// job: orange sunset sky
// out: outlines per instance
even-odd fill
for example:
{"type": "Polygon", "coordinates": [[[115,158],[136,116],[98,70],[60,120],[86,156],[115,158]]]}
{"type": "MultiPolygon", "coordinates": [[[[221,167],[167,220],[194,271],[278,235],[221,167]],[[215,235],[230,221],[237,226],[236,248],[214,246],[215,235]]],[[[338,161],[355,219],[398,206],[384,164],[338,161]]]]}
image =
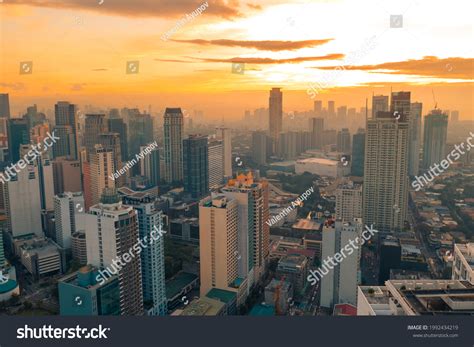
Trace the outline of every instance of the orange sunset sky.
{"type": "Polygon", "coordinates": [[[41,108],[51,108],[57,100],[67,100],[81,105],[91,104],[103,107],[134,107],[147,108],[150,103],[154,110],[168,106],[204,110],[208,117],[241,117],[245,109],[268,106],[268,89],[282,86],[284,93],[284,111],[312,109],[312,100],[306,92],[310,85],[326,80],[328,85],[316,98],[356,107],[364,106],[366,97],[396,90],[412,90],[412,100],[424,102],[424,114],[434,107],[433,91],[440,109],[460,110],[461,119],[473,119],[473,29],[472,25],[473,1],[405,0],[396,1],[374,0],[264,0],[71,0],[0,0],[0,93],[9,93],[13,116],[35,103],[41,108]],[[166,40],[161,39],[183,18],[202,5],[205,10],[199,15],[185,23],[166,40]],[[139,60],[139,73],[126,74],[126,63],[139,60]],[[403,27],[391,28],[391,15],[403,15],[403,27]],[[20,74],[20,63],[32,61],[32,74],[20,74]],[[232,73],[232,62],[244,62],[244,74],[232,73]],[[336,66],[345,66],[343,71],[335,73],[336,66]]]}

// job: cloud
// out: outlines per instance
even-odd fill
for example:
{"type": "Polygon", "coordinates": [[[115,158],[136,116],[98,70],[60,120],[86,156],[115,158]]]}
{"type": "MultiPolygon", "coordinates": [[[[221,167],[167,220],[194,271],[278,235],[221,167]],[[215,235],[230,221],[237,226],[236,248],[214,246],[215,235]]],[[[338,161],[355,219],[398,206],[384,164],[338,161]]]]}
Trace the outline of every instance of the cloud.
{"type": "MultiPolygon", "coordinates": [[[[100,6],[98,0],[8,0],[7,4],[20,4],[41,7],[72,10],[86,10],[115,15],[135,17],[161,17],[165,18],[174,17],[181,17],[193,11],[207,1],[203,0],[105,0],[100,6]]],[[[220,17],[230,19],[243,16],[239,9],[239,0],[207,0],[208,6],[204,13],[211,16],[220,17]]]]}
{"type": "Polygon", "coordinates": [[[183,63],[194,63],[194,61],[189,61],[174,59],[159,59],[158,58],[154,59],[155,61],[166,62],[183,63]]]}
{"type": "Polygon", "coordinates": [[[175,39],[171,41],[183,43],[190,43],[200,45],[210,45],[232,47],[254,48],[258,50],[274,51],[293,50],[297,50],[302,48],[323,45],[333,40],[333,39],[308,40],[296,41],[286,41],[270,40],[256,41],[234,40],[225,39],[209,40],[200,39],[184,40],[179,40],[175,39]]]}
{"type": "Polygon", "coordinates": [[[257,10],[262,10],[262,6],[257,4],[246,3],[248,4],[246,4],[250,9],[257,10]]]}
{"type": "Polygon", "coordinates": [[[268,58],[254,57],[249,57],[243,58],[237,57],[228,59],[206,58],[200,58],[190,57],[190,58],[199,60],[203,62],[232,63],[238,63],[261,64],[274,64],[297,63],[309,61],[332,60],[343,59],[345,54],[329,54],[324,56],[302,57],[291,58],[279,59],[268,58]]]}
{"type": "Polygon", "coordinates": [[[71,85],[71,86],[70,90],[73,91],[80,91],[84,89],[82,88],[88,84],[84,83],[77,83],[79,84],[75,84],[71,85]]]}
{"type": "Polygon", "coordinates": [[[5,89],[10,89],[16,91],[18,91],[25,90],[25,87],[24,83],[18,82],[20,83],[1,83],[0,81],[0,87],[7,88],[5,89]]]}
{"type": "MultiPolygon", "coordinates": [[[[347,66],[343,66],[345,70],[359,70],[379,73],[394,74],[415,75],[441,78],[464,79],[474,79],[474,58],[466,58],[454,57],[441,59],[434,56],[426,56],[421,59],[414,59],[397,62],[390,62],[373,65],[347,66]]],[[[313,67],[317,69],[331,70],[336,68],[338,66],[327,66],[323,67],[313,67]]]]}

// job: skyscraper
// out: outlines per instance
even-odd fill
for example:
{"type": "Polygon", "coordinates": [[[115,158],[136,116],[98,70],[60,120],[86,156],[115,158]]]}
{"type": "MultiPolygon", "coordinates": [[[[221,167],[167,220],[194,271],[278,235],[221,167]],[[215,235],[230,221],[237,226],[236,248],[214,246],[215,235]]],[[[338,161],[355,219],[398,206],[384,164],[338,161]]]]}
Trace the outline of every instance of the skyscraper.
{"type": "Polygon", "coordinates": [[[10,111],[9,98],[9,94],[6,94],[0,93],[0,118],[5,118],[9,119],[10,117],[10,111]]]}
{"type": "Polygon", "coordinates": [[[200,255],[200,277],[201,281],[200,290],[200,295],[205,296],[212,288],[234,291],[233,284],[238,277],[238,202],[234,199],[228,198],[222,195],[204,198],[199,205],[200,255]]]}
{"type": "Polygon", "coordinates": [[[230,129],[221,127],[222,128],[216,128],[217,134],[217,138],[223,142],[223,150],[224,170],[224,176],[228,178],[233,176],[232,167],[232,140],[231,133],[230,129]]]}
{"type": "Polygon", "coordinates": [[[345,128],[338,132],[336,146],[337,144],[337,151],[343,153],[350,153],[351,151],[351,138],[350,134],[349,129],[345,128]]]}
{"type": "Polygon", "coordinates": [[[365,144],[366,136],[365,129],[358,129],[357,133],[353,135],[352,147],[351,166],[351,175],[354,176],[363,177],[364,173],[365,148],[365,144]]]}
{"type": "Polygon", "coordinates": [[[124,204],[132,206],[137,213],[139,228],[139,237],[143,240],[150,240],[149,245],[143,248],[140,254],[143,292],[143,299],[145,303],[145,309],[150,315],[157,316],[163,316],[167,314],[167,304],[165,284],[164,238],[158,232],[163,230],[162,212],[156,208],[153,199],[148,195],[142,196],[124,195],[123,200],[124,204]]]}
{"type": "Polygon", "coordinates": [[[392,92],[391,97],[390,111],[396,118],[397,116],[393,113],[398,112],[398,114],[406,116],[408,120],[410,117],[410,112],[411,104],[410,100],[411,98],[411,92],[406,92],[402,91],[400,92],[392,92]]]}
{"type": "Polygon", "coordinates": [[[422,109],[422,103],[416,102],[411,104],[409,123],[410,134],[409,141],[409,176],[416,176],[419,172],[420,153],[421,143],[422,109]]]}
{"type": "Polygon", "coordinates": [[[335,108],[335,102],[333,101],[328,101],[328,115],[331,119],[332,118],[336,115],[335,108]]]}
{"type": "Polygon", "coordinates": [[[129,139],[128,143],[130,156],[134,156],[140,152],[140,147],[145,146],[152,142],[153,142],[153,120],[149,114],[140,114],[135,113],[130,116],[129,121],[129,130],[128,128],[129,139]]]}
{"type": "MultiPolygon", "coordinates": [[[[151,186],[158,186],[160,182],[160,154],[158,148],[154,148],[153,150],[142,159],[140,161],[140,175],[148,178],[149,182],[151,186]]],[[[140,147],[140,151],[145,150],[146,146],[140,147]]]]}
{"type": "Polygon", "coordinates": [[[73,128],[68,125],[58,125],[53,128],[55,135],[57,135],[58,139],[56,143],[53,147],[53,157],[55,158],[64,157],[68,157],[72,159],[78,158],[74,153],[74,145],[75,147],[73,128]]]}
{"type": "Polygon", "coordinates": [[[113,189],[107,189],[104,193],[99,204],[92,206],[85,217],[85,225],[88,263],[102,269],[98,272],[106,280],[114,275],[118,275],[120,296],[120,314],[125,315],[143,315],[142,271],[140,257],[135,252],[133,257],[129,254],[136,251],[133,246],[137,244],[139,239],[139,225],[136,211],[130,206],[124,206],[113,189]]]}
{"type": "Polygon", "coordinates": [[[124,119],[118,118],[112,118],[108,119],[108,125],[109,131],[115,133],[119,133],[120,137],[121,153],[122,162],[126,162],[128,159],[128,137],[127,126],[123,120],[124,119]]]}
{"type": "Polygon", "coordinates": [[[84,220],[85,216],[84,199],[82,192],[67,192],[54,197],[55,234],[55,240],[62,248],[71,248],[71,238],[73,233],[80,230],[84,230],[84,220]]]}
{"type": "Polygon", "coordinates": [[[183,115],[180,108],[166,108],[164,116],[164,147],[165,167],[164,178],[167,183],[170,183],[174,181],[183,181],[183,150],[182,146],[183,132],[183,115]]]}
{"type": "Polygon", "coordinates": [[[280,88],[273,88],[270,92],[269,101],[269,129],[270,135],[274,143],[273,148],[275,154],[278,148],[277,143],[279,139],[279,135],[282,130],[282,93],[280,88]]]}
{"type": "Polygon", "coordinates": [[[400,115],[399,119],[393,116],[392,112],[382,112],[377,112],[376,117],[367,120],[367,128],[365,152],[363,196],[364,205],[363,210],[364,216],[363,220],[366,225],[374,225],[379,231],[390,232],[401,230],[406,219],[408,200],[408,147],[409,125],[407,115],[400,115]]]}
{"type": "MultiPolygon", "coordinates": [[[[112,151],[114,170],[115,171],[121,170],[123,167],[121,152],[121,142],[119,133],[114,133],[108,132],[99,134],[98,138],[98,142],[104,149],[112,151]]],[[[118,188],[124,186],[126,182],[127,175],[126,173],[115,179],[115,187],[118,188]]]]}
{"type": "Polygon", "coordinates": [[[254,162],[260,165],[264,165],[266,164],[267,152],[267,136],[265,132],[261,131],[256,131],[258,132],[252,132],[252,157],[254,162]]]}
{"type": "Polygon", "coordinates": [[[389,110],[389,97],[384,95],[374,95],[372,98],[372,118],[376,118],[377,112],[388,112],[389,110]]]}
{"type": "Polygon", "coordinates": [[[346,124],[347,120],[347,106],[341,106],[337,108],[337,120],[339,124],[346,124]]]}
{"type": "Polygon", "coordinates": [[[432,165],[440,162],[446,157],[446,142],[447,136],[448,116],[438,109],[434,109],[424,118],[424,130],[423,153],[423,170],[429,170],[432,165]]]}
{"type": "Polygon", "coordinates": [[[220,140],[208,140],[208,157],[209,179],[209,188],[221,184],[224,178],[224,162],[223,155],[224,157],[223,142],[220,140]]]}
{"type": "Polygon", "coordinates": [[[312,143],[311,141],[312,148],[318,149],[322,149],[322,144],[324,128],[324,119],[322,118],[311,118],[310,121],[310,129],[312,133],[312,143]]]}
{"type": "Polygon", "coordinates": [[[239,207],[238,244],[239,242],[239,277],[243,277],[249,276],[249,287],[254,283],[259,281],[265,269],[269,251],[269,225],[266,223],[269,219],[269,198],[268,183],[265,181],[258,181],[254,179],[252,173],[250,172],[246,174],[240,174],[234,179],[229,180],[226,186],[222,188],[221,193],[229,198],[236,199],[239,207]],[[253,278],[251,278],[253,272],[253,278]]]}
{"type": "Polygon", "coordinates": [[[279,139],[277,143],[277,155],[285,159],[290,160],[294,159],[298,156],[297,149],[298,137],[298,133],[291,131],[290,132],[280,133],[279,135],[279,139]]]}
{"type": "Polygon", "coordinates": [[[320,100],[315,100],[313,105],[314,107],[313,111],[314,111],[315,116],[321,116],[322,114],[322,101],[320,100]]]}
{"type": "Polygon", "coordinates": [[[209,177],[208,154],[208,140],[206,136],[194,135],[190,135],[188,138],[183,140],[183,151],[184,173],[184,186],[185,192],[189,193],[194,198],[201,198],[209,193],[209,177]]]}
{"type": "Polygon", "coordinates": [[[105,188],[115,188],[115,182],[113,178],[113,173],[115,172],[113,152],[111,149],[105,149],[100,145],[96,145],[93,152],[90,153],[90,185],[85,184],[84,189],[90,191],[91,201],[91,205],[98,204],[105,188]]]}
{"type": "Polygon", "coordinates": [[[52,164],[50,160],[47,155],[43,154],[38,157],[35,164],[38,166],[38,171],[40,190],[40,195],[41,207],[43,210],[52,211],[54,208],[54,189],[53,168],[52,164]]]}
{"type": "Polygon", "coordinates": [[[78,139],[78,127],[77,110],[76,105],[70,103],[65,101],[59,101],[55,106],[55,120],[56,126],[69,126],[71,129],[72,136],[68,137],[69,143],[69,154],[72,158],[77,160],[79,156],[78,139]]]}
{"type": "Polygon", "coordinates": [[[15,237],[30,234],[35,234],[39,236],[43,236],[41,218],[41,206],[40,187],[38,171],[38,167],[34,165],[28,165],[26,169],[21,170],[7,182],[3,187],[4,200],[8,219],[7,220],[8,230],[14,238],[15,237]]]}
{"type": "Polygon", "coordinates": [[[94,151],[95,144],[99,144],[99,135],[102,133],[108,132],[108,124],[106,120],[106,116],[103,114],[88,114],[85,119],[84,142],[87,152],[87,156],[94,151]]]}
{"type": "Polygon", "coordinates": [[[335,209],[336,215],[336,219],[340,220],[344,222],[351,222],[355,219],[362,219],[362,185],[350,181],[339,185],[336,190],[336,204],[335,209]]]}
{"type": "Polygon", "coordinates": [[[58,158],[52,162],[53,170],[54,194],[60,194],[64,192],[77,192],[82,191],[81,172],[81,168],[80,161],[62,158],[58,158]]]}
{"type": "Polygon", "coordinates": [[[8,145],[10,156],[11,161],[15,163],[20,160],[20,149],[21,145],[28,144],[30,143],[30,136],[27,121],[23,119],[8,119],[8,145]]]}
{"type": "MultiPolygon", "coordinates": [[[[346,255],[343,261],[339,262],[331,269],[326,268],[324,273],[321,267],[321,271],[323,275],[321,279],[321,306],[326,307],[332,307],[336,304],[341,303],[348,303],[354,305],[357,303],[357,287],[360,282],[360,267],[359,269],[361,251],[360,246],[351,252],[341,253],[346,255]]],[[[331,221],[323,227],[322,238],[322,259],[328,259],[328,257],[333,257],[337,253],[344,252],[343,248],[358,237],[361,238],[362,228],[362,222],[360,219],[351,222],[331,221]]]]}

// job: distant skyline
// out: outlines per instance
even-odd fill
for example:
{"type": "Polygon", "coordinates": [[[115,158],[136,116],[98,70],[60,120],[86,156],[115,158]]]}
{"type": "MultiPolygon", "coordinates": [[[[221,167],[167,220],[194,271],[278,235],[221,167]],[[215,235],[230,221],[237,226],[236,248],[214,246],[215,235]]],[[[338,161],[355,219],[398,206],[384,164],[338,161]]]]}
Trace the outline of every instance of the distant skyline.
{"type": "Polygon", "coordinates": [[[273,87],[282,87],[284,112],[311,110],[313,101],[306,92],[310,85],[329,80],[329,85],[315,99],[335,100],[337,104],[360,108],[373,93],[389,95],[391,90],[410,90],[414,101],[424,102],[423,116],[434,107],[432,89],[440,109],[459,110],[461,120],[473,119],[473,80],[472,23],[469,1],[460,1],[448,6],[442,2],[365,0],[361,1],[299,1],[295,0],[241,1],[208,1],[208,8],[201,14],[180,27],[166,42],[160,37],[175,27],[177,22],[205,2],[200,0],[165,1],[143,0],[88,1],[71,0],[57,1],[19,0],[6,0],[0,5],[1,33],[0,93],[9,93],[13,118],[35,102],[41,108],[52,109],[58,100],[67,100],[77,104],[90,104],[102,107],[132,107],[147,108],[150,103],[155,111],[168,106],[204,110],[208,118],[242,118],[244,110],[267,106],[268,91],[273,87]],[[126,64],[130,61],[139,61],[138,74],[126,74],[126,64]],[[20,62],[33,62],[31,74],[19,74],[20,62]],[[231,69],[234,61],[244,62],[243,71],[231,69]],[[403,15],[402,23],[392,22],[390,15],[403,15]],[[334,70],[340,64],[346,68],[336,75],[334,70]]]}

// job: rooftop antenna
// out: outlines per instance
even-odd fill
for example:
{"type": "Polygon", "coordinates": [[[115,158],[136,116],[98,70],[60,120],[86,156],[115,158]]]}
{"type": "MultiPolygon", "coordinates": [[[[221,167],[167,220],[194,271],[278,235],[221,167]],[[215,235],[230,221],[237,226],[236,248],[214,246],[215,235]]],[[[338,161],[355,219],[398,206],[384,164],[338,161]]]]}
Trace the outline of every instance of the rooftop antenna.
{"type": "Polygon", "coordinates": [[[432,89],[432,93],[434,102],[435,104],[434,109],[437,109],[437,102],[435,96],[434,89],[432,89]]]}
{"type": "Polygon", "coordinates": [[[366,122],[368,119],[368,98],[366,98],[366,122]]]}

